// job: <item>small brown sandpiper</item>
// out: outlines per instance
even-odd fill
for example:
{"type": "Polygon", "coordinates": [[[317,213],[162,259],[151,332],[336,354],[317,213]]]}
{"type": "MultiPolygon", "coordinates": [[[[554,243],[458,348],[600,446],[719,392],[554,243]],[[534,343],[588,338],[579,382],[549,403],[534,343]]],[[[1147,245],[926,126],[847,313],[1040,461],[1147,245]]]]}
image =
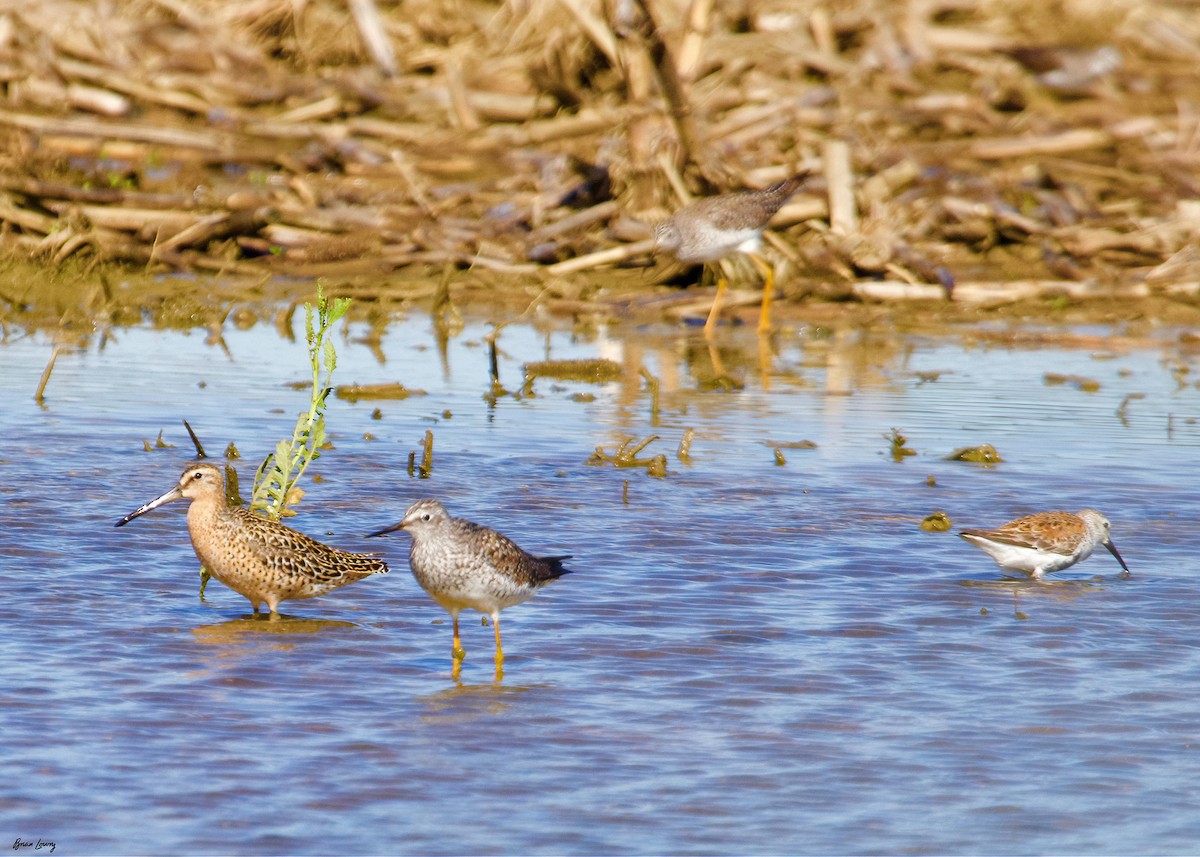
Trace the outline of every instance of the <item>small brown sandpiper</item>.
{"type": "Polygon", "coordinates": [[[1097,547],[1102,545],[1117,559],[1127,576],[1130,570],[1110,539],[1110,522],[1097,511],[1088,509],[1075,513],[1055,511],[1034,514],[1011,521],[993,529],[969,529],[961,531],[960,536],[990,555],[1002,569],[1023,573],[1040,580],[1045,574],[1063,570],[1089,557],[1097,547]]]}
{"type": "Polygon", "coordinates": [[[264,601],[273,615],[282,600],[312,598],[375,574],[385,574],[390,570],[384,561],[372,555],[356,554],[335,549],[245,508],[230,505],[226,500],[224,473],[212,464],[202,463],[187,466],[175,487],[117,521],[117,528],[154,509],[178,499],[191,500],[187,516],[190,537],[198,559],[213,577],[249,600],[256,615],[264,601]]]}

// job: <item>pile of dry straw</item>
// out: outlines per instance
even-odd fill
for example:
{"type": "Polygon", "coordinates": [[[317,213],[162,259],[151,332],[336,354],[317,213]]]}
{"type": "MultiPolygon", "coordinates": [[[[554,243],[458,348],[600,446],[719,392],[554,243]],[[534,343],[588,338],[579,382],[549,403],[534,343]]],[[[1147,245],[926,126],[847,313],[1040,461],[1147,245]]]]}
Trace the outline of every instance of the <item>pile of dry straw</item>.
{"type": "Polygon", "coordinates": [[[878,300],[913,298],[992,304],[1048,296],[1130,298],[1154,294],[1192,299],[1200,288],[1200,86],[1200,16],[1190,0],[740,0],[513,0],[489,3],[464,0],[92,0],[0,3],[0,68],[6,95],[0,117],[5,162],[0,174],[0,221],[8,253],[57,260],[77,258],[240,275],[291,274],[380,283],[453,270],[478,283],[519,282],[567,306],[600,298],[615,281],[651,283],[646,224],[679,205],[683,195],[765,185],[805,166],[819,174],[779,215],[772,239],[785,295],[878,300]]]}

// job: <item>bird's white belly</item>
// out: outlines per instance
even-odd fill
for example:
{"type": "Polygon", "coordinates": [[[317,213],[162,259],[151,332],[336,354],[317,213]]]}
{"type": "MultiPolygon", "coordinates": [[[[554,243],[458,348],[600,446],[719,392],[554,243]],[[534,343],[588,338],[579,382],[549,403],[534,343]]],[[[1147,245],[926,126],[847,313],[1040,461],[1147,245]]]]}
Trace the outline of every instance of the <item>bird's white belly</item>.
{"type": "Polygon", "coordinates": [[[1032,548],[987,541],[973,537],[971,541],[991,556],[1002,567],[1008,570],[1032,574],[1036,572],[1049,573],[1063,569],[1073,564],[1077,560],[1072,554],[1054,554],[1032,548]]]}

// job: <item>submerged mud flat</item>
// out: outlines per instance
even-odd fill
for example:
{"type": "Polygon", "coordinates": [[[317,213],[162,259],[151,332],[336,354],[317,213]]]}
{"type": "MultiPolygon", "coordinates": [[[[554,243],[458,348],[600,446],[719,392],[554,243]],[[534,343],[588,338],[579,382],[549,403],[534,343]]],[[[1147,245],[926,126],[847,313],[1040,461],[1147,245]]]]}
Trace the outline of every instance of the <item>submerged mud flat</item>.
{"type": "Polygon", "coordinates": [[[11,694],[4,751],[14,834],[92,853],[326,852],[535,853],[978,851],[1190,853],[1200,832],[1189,802],[1195,775],[1185,748],[1196,731],[1196,505],[1190,474],[1200,453],[1200,401],[1191,339],[1147,323],[1039,328],[1000,322],[921,334],[868,318],[824,324],[785,322],[765,353],[751,330],[724,326],[713,347],[688,327],[650,323],[563,326],[535,312],[498,330],[469,307],[448,327],[411,306],[366,306],[338,332],[336,384],[403,384],[407,398],[332,399],[327,419],[335,442],[315,464],[292,526],[347,550],[384,550],[394,572],[312,601],[287,603],[281,622],[250,620],[244,599],[214,583],[202,602],[182,509],[169,505],[117,530],[115,520],[168,487],[194,453],[179,420],[188,419],[211,451],[235,442],[244,481],[304,408],[307,365],[298,318],[266,302],[250,316],[233,309],[217,326],[131,322],[84,328],[64,339],[40,407],[31,397],[56,338],[38,328],[10,327],[0,358],[15,395],[0,413],[0,529],[7,573],[0,669],[11,694]],[[381,546],[363,539],[427,495],[539,552],[573,554],[574,573],[505,615],[506,674],[497,680],[490,659],[491,630],[463,622],[466,659],[458,682],[451,678],[448,622],[407,573],[403,535],[381,546]],[[1102,509],[1133,577],[1103,553],[1041,585],[1003,579],[989,559],[952,534],[922,531],[922,518],[943,510],[957,527],[993,525],[1028,511],[1102,509]],[[616,378],[525,377],[525,365],[558,360],[604,360],[616,378]],[[589,458],[646,443],[635,458],[663,457],[666,476],[589,458]],[[957,448],[989,442],[1004,460],[991,466],[947,459],[957,448]],[[425,479],[407,467],[432,431],[432,465],[425,479]],[[892,457],[895,429],[914,454],[892,457]]]}

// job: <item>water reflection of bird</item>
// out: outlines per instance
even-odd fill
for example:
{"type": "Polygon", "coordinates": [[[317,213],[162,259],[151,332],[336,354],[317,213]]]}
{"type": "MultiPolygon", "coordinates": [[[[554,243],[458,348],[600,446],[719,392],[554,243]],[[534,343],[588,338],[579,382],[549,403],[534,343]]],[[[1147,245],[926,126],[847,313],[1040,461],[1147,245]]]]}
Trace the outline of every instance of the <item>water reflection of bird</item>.
{"type": "Polygon", "coordinates": [[[201,625],[192,629],[193,638],[199,643],[209,645],[240,646],[252,644],[262,644],[273,645],[281,649],[294,646],[291,638],[328,632],[353,632],[360,627],[356,624],[348,621],[287,616],[281,616],[278,621],[266,622],[258,621],[253,617],[244,615],[219,622],[201,625]]]}
{"type": "Polygon", "coordinates": [[[1043,512],[1019,518],[993,529],[969,529],[961,531],[960,536],[990,555],[1003,570],[1020,572],[1041,580],[1044,575],[1065,569],[1089,557],[1096,547],[1103,545],[1117,560],[1127,575],[1130,570],[1110,539],[1110,522],[1097,511],[1088,509],[1074,514],[1061,511],[1043,512]]]}
{"type": "Polygon", "coordinates": [[[451,517],[438,500],[424,499],[411,505],[400,522],[369,535],[379,536],[402,529],[411,536],[410,563],[414,577],[422,588],[453,618],[453,659],[456,667],[465,655],[461,645],[458,618],[461,609],[473,609],[489,616],[494,628],[496,665],[499,670],[504,660],[498,616],[502,610],[530,599],[543,586],[570,572],[561,563],[571,556],[536,557],[530,554],[498,532],[463,519],[451,517]]]}
{"type": "Polygon", "coordinates": [[[214,578],[249,599],[256,614],[264,601],[272,614],[277,614],[278,604],[284,600],[310,598],[373,575],[387,573],[389,569],[384,561],[371,555],[355,554],[333,548],[285,526],[227,502],[223,472],[212,464],[199,463],[185,469],[177,485],[161,496],[122,518],[115,526],[119,527],[155,508],[179,499],[191,500],[188,512],[188,529],[197,558],[214,578]]]}
{"type": "MultiPolygon", "coordinates": [[[[687,263],[711,263],[737,251],[745,254],[764,276],[764,292],[760,315],[759,333],[769,331],[769,312],[774,290],[774,269],[760,254],[762,232],[771,219],[807,179],[808,171],[802,171],[788,179],[760,190],[735,192],[704,198],[690,203],[655,227],[655,249],[672,253],[679,261],[687,263]]],[[[719,276],[716,295],[705,326],[705,333],[712,334],[726,285],[724,278],[719,276]]]]}

